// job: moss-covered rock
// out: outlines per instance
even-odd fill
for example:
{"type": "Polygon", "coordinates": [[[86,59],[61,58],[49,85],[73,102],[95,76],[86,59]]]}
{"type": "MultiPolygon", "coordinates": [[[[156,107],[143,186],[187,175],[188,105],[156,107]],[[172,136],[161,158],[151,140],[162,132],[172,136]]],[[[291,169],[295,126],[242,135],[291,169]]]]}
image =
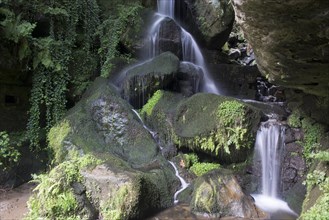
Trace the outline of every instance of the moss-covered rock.
{"type": "Polygon", "coordinates": [[[179,66],[179,59],[175,55],[170,52],[165,52],[151,60],[134,67],[127,71],[126,76],[123,82],[123,97],[127,100],[136,108],[142,107],[150,96],[156,91],[160,89],[166,88],[173,82],[175,74],[178,72],[179,66]]]}
{"type": "Polygon", "coordinates": [[[163,139],[168,142],[173,141],[177,146],[190,148],[191,150],[202,151],[217,157],[223,162],[234,162],[243,161],[247,158],[247,153],[253,145],[253,139],[256,132],[260,118],[260,111],[244,103],[232,98],[210,94],[204,94],[202,93],[196,94],[189,98],[184,98],[179,95],[175,95],[174,93],[164,92],[162,96],[158,101],[153,108],[151,116],[146,116],[146,122],[159,131],[160,135],[163,134],[163,139]]]}
{"type": "Polygon", "coordinates": [[[228,216],[246,218],[257,218],[261,217],[259,211],[255,207],[251,198],[245,195],[242,191],[237,181],[232,174],[231,174],[226,170],[221,169],[221,170],[212,171],[200,177],[195,181],[191,204],[190,205],[193,212],[201,214],[205,213],[213,216],[220,217],[224,217],[228,216]]]}
{"type": "Polygon", "coordinates": [[[55,166],[48,175],[40,176],[40,184],[37,188],[38,192],[31,201],[31,216],[76,219],[80,218],[87,219],[95,219],[100,216],[106,219],[134,219],[143,218],[149,211],[169,207],[173,202],[175,176],[169,164],[158,151],[158,146],[149,134],[138,121],[137,117],[131,110],[131,106],[118,95],[113,87],[103,78],[97,78],[77,105],[69,111],[64,119],[50,130],[48,137],[49,145],[53,152],[54,158],[53,162],[55,166]],[[85,156],[95,158],[98,162],[90,169],[85,169],[85,162],[81,161],[85,156]],[[68,198],[69,206],[62,207],[62,198],[68,198]],[[45,207],[42,207],[38,199],[41,195],[44,199],[45,207]],[[42,189],[55,187],[55,192],[42,189]],[[59,185],[52,182],[56,179],[60,180],[59,185]],[[48,201],[48,197],[53,199],[48,201]]]}

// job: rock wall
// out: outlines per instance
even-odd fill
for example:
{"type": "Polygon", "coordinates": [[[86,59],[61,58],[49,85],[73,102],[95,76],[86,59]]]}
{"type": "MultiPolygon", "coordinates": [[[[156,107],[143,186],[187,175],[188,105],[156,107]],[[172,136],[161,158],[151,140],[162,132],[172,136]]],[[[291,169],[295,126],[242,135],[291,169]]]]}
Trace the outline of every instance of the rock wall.
{"type": "Polygon", "coordinates": [[[267,77],[271,82],[288,87],[302,90],[306,93],[313,94],[320,96],[329,96],[329,87],[328,83],[329,79],[328,71],[329,67],[329,47],[328,43],[329,37],[329,3],[325,0],[314,1],[312,0],[292,0],[288,1],[284,0],[273,1],[251,0],[234,0],[232,1],[236,15],[236,20],[243,30],[246,38],[254,50],[258,66],[263,75],[267,77]]]}

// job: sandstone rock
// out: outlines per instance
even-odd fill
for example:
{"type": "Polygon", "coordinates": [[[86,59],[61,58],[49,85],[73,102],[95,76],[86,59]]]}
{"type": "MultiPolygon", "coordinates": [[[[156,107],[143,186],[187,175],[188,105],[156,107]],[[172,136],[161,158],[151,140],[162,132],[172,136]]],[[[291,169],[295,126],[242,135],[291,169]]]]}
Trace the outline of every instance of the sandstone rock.
{"type": "Polygon", "coordinates": [[[193,212],[201,214],[209,214],[210,216],[221,217],[227,217],[227,216],[239,218],[251,218],[249,219],[264,217],[264,214],[257,209],[253,203],[252,199],[244,194],[241,189],[237,181],[232,174],[230,174],[227,170],[219,169],[221,170],[212,171],[198,178],[195,182],[192,200],[190,205],[193,212]]]}

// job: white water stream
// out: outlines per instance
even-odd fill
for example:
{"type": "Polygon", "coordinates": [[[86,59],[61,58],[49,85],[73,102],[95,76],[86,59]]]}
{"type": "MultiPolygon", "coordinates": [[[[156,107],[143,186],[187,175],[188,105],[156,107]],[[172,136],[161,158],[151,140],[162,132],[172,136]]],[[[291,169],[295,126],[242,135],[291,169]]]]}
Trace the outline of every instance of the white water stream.
{"type": "MultiPolygon", "coordinates": [[[[174,168],[176,177],[180,180],[181,186],[179,190],[175,192],[174,197],[174,204],[176,204],[180,201],[177,198],[178,195],[189,186],[189,182],[188,184],[180,175],[178,170],[176,166],[173,162],[168,160],[168,161],[171,165],[174,168]]],[[[153,138],[157,143],[161,151],[163,148],[160,144],[158,140],[157,133],[153,131],[145,125],[143,121],[138,112],[134,109],[132,109],[132,110],[141,122],[144,128],[151,134],[153,138]]]]}
{"type": "Polygon", "coordinates": [[[256,206],[274,216],[278,213],[283,213],[289,216],[293,219],[298,216],[294,211],[290,209],[287,203],[282,200],[278,197],[278,193],[280,184],[280,179],[281,163],[282,153],[284,149],[284,134],[285,130],[284,127],[275,120],[272,119],[268,121],[261,124],[260,128],[257,133],[256,141],[255,146],[255,161],[261,161],[262,173],[262,179],[261,183],[262,189],[262,194],[254,194],[252,195],[255,200],[256,206]]]}

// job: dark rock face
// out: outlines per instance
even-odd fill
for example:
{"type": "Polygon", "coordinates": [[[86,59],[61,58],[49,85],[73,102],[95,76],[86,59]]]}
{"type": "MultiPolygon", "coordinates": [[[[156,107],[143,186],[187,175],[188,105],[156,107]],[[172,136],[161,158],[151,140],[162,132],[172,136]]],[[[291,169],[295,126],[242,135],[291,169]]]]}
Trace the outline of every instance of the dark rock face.
{"type": "Polygon", "coordinates": [[[198,92],[199,92],[200,78],[201,80],[203,76],[203,72],[202,69],[198,66],[188,62],[181,62],[180,64],[179,71],[177,75],[178,87],[180,92],[185,96],[190,96],[198,92]]]}
{"type": "Polygon", "coordinates": [[[169,51],[176,55],[178,58],[182,59],[182,51],[181,34],[181,30],[174,20],[169,18],[165,18],[160,24],[159,34],[158,51],[159,49],[158,54],[169,51]]]}
{"type": "Polygon", "coordinates": [[[178,19],[189,32],[199,40],[199,42],[209,48],[215,49],[214,48],[218,49],[222,47],[227,39],[231,31],[233,25],[234,17],[234,11],[231,5],[229,0],[220,0],[222,1],[214,0],[207,1],[203,0],[185,0],[183,1],[176,1],[178,11],[176,13],[178,19]]]}
{"type": "Polygon", "coordinates": [[[327,1],[299,0],[294,0],[288,1],[284,0],[272,1],[250,0],[234,0],[232,1],[236,15],[236,20],[243,30],[246,38],[252,47],[256,56],[259,69],[270,81],[283,86],[302,90],[306,93],[313,94],[320,96],[328,96],[329,92],[329,87],[328,83],[329,79],[328,71],[329,67],[329,47],[328,43],[329,37],[329,13],[328,15],[329,6],[327,1]]]}

